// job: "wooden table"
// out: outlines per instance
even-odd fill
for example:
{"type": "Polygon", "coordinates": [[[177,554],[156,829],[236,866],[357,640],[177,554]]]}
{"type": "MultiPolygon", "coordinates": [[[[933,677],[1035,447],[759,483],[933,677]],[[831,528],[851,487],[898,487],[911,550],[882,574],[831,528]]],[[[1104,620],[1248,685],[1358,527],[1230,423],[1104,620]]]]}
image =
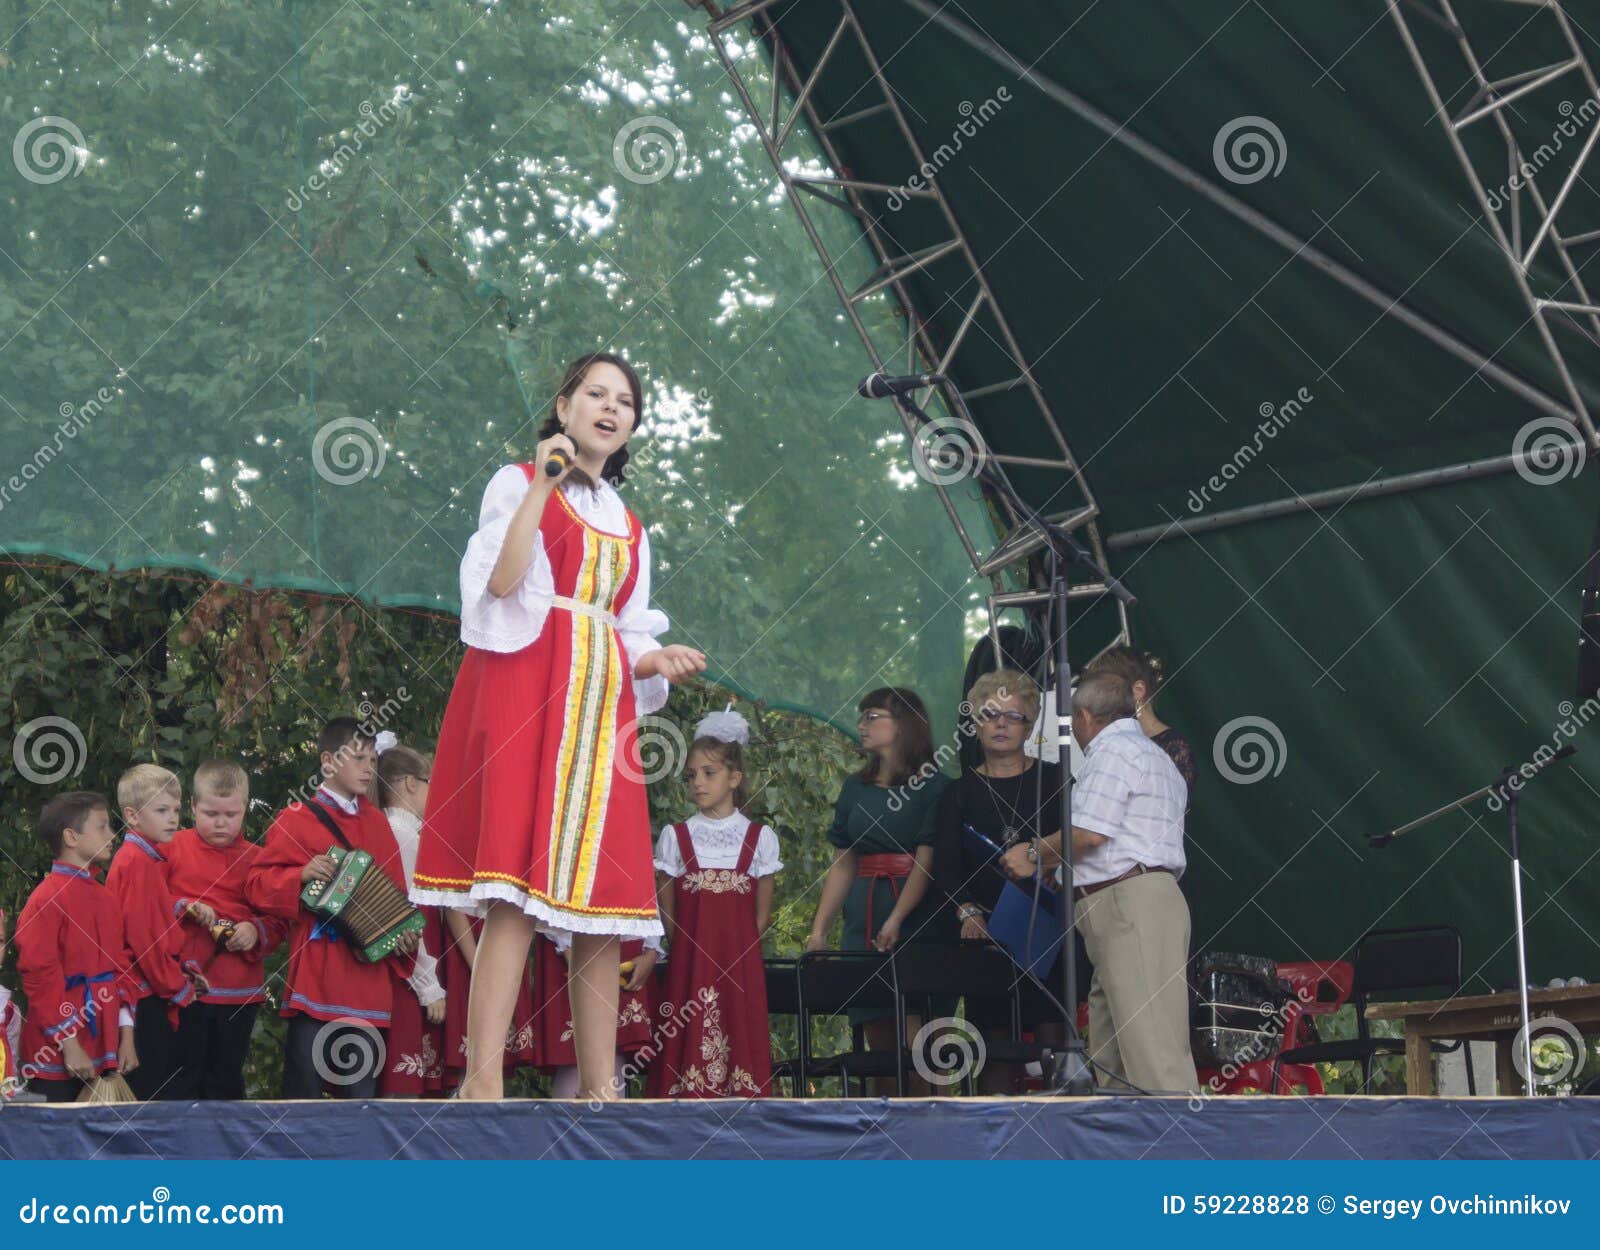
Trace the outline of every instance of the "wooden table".
{"type": "MultiPolygon", "coordinates": [[[[1404,1026],[1407,1094],[1422,1095],[1433,1094],[1431,1040],[1493,1040],[1496,1044],[1499,1092],[1506,1096],[1522,1093],[1522,1079],[1513,1062],[1514,1044],[1521,1027],[1520,996],[1516,991],[1421,1002],[1388,1002],[1368,1004],[1366,1014],[1369,1020],[1400,1020],[1404,1026]]],[[[1600,1032],[1600,986],[1529,990],[1530,1015],[1534,1018],[1558,1016],[1584,1033],[1600,1032]]]]}

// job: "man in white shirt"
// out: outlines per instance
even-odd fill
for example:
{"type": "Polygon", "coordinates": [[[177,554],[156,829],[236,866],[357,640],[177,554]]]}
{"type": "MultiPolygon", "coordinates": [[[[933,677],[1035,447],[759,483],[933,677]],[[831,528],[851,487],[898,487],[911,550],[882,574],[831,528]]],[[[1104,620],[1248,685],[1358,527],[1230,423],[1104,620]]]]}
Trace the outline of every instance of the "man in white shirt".
{"type": "MultiPolygon", "coordinates": [[[[1071,728],[1086,757],[1072,793],[1072,848],[1077,925],[1095,969],[1089,992],[1089,1051],[1102,1087],[1124,1083],[1151,1092],[1193,1092],[1199,1088],[1191,1050],[1186,972],[1191,917],[1177,881],[1186,864],[1183,842],[1187,787],[1172,760],[1139,727],[1131,688],[1123,678],[1104,672],[1083,677],[1074,694],[1071,728]]],[[[1061,863],[1060,834],[1007,852],[1006,867],[1016,877],[1030,877],[1041,860],[1047,869],[1061,863]]]]}

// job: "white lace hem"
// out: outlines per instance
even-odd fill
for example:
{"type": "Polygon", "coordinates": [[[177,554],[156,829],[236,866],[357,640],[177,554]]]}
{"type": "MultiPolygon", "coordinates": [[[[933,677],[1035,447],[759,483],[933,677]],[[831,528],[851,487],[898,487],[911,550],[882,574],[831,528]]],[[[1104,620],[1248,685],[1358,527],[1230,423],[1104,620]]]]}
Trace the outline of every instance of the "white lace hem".
{"type": "Polygon", "coordinates": [[[659,916],[642,917],[594,916],[571,912],[531,896],[516,886],[507,882],[487,881],[474,883],[469,891],[453,891],[413,889],[408,893],[412,903],[421,906],[443,906],[482,917],[486,916],[489,901],[502,901],[514,904],[534,920],[537,931],[553,938],[574,932],[650,939],[665,936],[659,916]]]}

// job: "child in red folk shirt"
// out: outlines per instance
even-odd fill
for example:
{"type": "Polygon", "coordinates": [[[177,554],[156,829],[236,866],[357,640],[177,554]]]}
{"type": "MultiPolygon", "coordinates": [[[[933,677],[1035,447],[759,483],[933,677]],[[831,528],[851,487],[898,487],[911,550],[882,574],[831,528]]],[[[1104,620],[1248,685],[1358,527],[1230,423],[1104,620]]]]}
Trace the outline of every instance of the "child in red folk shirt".
{"type": "Polygon", "coordinates": [[[770,1039],[761,939],[771,916],[774,876],[782,867],[776,833],[741,813],[746,802],[743,747],[748,741],[748,724],[730,709],[706,716],[697,726],[685,768],[698,813],[661,831],[656,850],[661,909],[670,943],[658,1052],[651,1061],[646,1091],[650,1097],[757,1097],[771,1094],[770,1039]]]}
{"type": "Polygon", "coordinates": [[[125,837],[106,874],[105,885],[116,897],[121,908],[128,959],[136,993],[135,1040],[140,1061],[138,1071],[128,1077],[130,1087],[142,1102],[183,1096],[176,1088],[178,1011],[193,1001],[200,975],[198,964],[184,966],[181,956],[183,932],[169,886],[170,864],[168,849],[179,824],[182,785],[176,775],[155,764],[139,764],[125,771],[117,785],[117,801],[125,827],[125,837]]]}
{"type": "Polygon", "coordinates": [[[95,878],[92,868],[109,860],[114,839],[107,799],[99,793],[76,791],[56,796],[44,805],[39,820],[39,831],[54,859],[48,874],[27,900],[16,926],[18,968],[29,1007],[22,1034],[20,1072],[48,1102],[73,1102],[88,1080],[115,1070],[128,1077],[138,1069],[132,1005],[138,993],[127,962],[122,914],[115,895],[95,878]]]}
{"type": "Polygon", "coordinates": [[[293,802],[276,816],[247,879],[246,895],[253,908],[293,926],[281,1015],[289,1020],[284,1067],[284,1098],[319,1099],[326,1083],[338,1098],[374,1098],[393,1009],[393,977],[388,964],[395,961],[402,977],[414,972],[415,933],[406,934],[392,959],[368,964],[338,931],[301,906],[301,892],[312,879],[332,880],[336,864],[326,852],[339,844],[370,853],[377,867],[402,889],[405,876],[399,850],[386,816],[364,796],[373,782],[373,734],[351,717],[331,719],[318,737],[323,783],[308,803],[293,802]],[[354,1071],[349,1057],[359,1057],[354,1071]]]}
{"type": "Polygon", "coordinates": [[[202,763],[194,774],[191,799],[194,827],[178,831],[167,851],[171,864],[170,887],[189,919],[184,954],[200,964],[207,984],[196,1002],[182,1011],[177,1040],[179,1098],[235,1101],[245,1096],[243,1071],[259,1006],[266,999],[263,962],[288,931],[283,920],[257,914],[246,899],[246,881],[261,849],[241,836],[250,794],[246,770],[232,761],[214,760],[202,763]]]}

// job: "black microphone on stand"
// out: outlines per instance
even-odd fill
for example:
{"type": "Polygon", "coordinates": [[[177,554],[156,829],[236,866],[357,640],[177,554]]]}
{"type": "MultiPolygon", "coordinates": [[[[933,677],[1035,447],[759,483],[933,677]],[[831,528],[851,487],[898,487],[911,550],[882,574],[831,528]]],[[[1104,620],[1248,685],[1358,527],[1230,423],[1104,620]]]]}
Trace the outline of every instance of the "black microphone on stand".
{"type": "Polygon", "coordinates": [[[546,477],[555,478],[561,475],[569,466],[571,462],[571,457],[564,449],[556,448],[550,453],[545,462],[544,469],[546,477]]]}
{"type": "Polygon", "coordinates": [[[942,374],[930,373],[896,376],[873,372],[858,384],[858,394],[865,398],[887,398],[943,383],[946,379],[942,374]]]}

